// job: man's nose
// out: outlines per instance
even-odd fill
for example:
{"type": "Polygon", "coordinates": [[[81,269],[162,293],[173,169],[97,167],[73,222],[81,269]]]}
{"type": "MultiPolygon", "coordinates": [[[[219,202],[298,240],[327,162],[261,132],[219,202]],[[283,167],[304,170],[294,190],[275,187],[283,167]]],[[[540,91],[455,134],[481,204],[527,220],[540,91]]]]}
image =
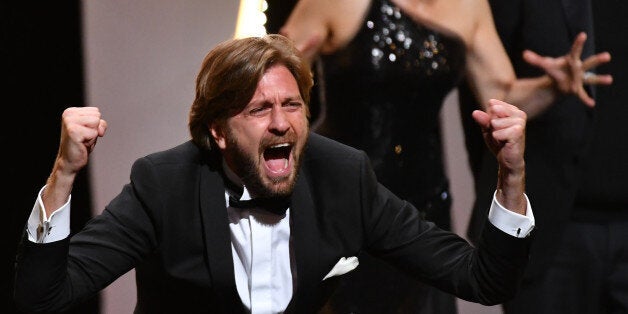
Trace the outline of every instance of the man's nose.
{"type": "Polygon", "coordinates": [[[289,125],[287,114],[280,105],[279,107],[274,107],[271,112],[270,118],[271,120],[269,126],[269,130],[272,132],[276,132],[281,133],[285,132],[289,129],[289,125]]]}

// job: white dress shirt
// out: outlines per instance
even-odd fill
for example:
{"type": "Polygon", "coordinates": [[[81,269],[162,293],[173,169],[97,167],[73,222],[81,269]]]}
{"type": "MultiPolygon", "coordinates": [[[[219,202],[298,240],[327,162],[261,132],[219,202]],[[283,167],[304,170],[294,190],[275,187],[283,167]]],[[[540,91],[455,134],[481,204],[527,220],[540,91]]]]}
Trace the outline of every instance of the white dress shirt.
{"type": "MultiPolygon", "coordinates": [[[[236,285],[239,296],[244,305],[252,314],[283,313],[291,300],[293,292],[293,278],[296,278],[296,269],[291,259],[290,238],[290,208],[286,211],[285,215],[277,215],[264,210],[235,208],[228,206],[227,210],[231,235],[231,243],[236,285]]],[[[225,199],[228,204],[230,195],[241,200],[250,200],[251,196],[238,177],[223,164],[226,175],[234,184],[243,188],[241,196],[226,188],[225,199]]]]}

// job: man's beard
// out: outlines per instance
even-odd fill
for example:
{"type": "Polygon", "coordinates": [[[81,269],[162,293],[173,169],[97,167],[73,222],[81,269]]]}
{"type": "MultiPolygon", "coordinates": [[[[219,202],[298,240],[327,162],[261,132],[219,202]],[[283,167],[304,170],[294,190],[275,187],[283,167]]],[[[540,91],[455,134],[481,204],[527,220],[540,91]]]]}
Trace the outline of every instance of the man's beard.
{"type": "MultiPolygon", "coordinates": [[[[276,178],[268,178],[263,174],[261,168],[265,166],[258,163],[259,155],[264,153],[259,151],[257,155],[252,155],[247,153],[238,143],[235,137],[228,130],[226,138],[228,143],[226,151],[233,159],[234,163],[232,166],[236,167],[235,172],[239,176],[249,192],[255,197],[264,197],[268,198],[279,197],[286,197],[290,195],[294,188],[298,174],[304,144],[299,151],[298,144],[294,133],[288,136],[284,136],[275,140],[275,142],[290,139],[296,139],[293,141],[292,154],[294,157],[293,168],[290,175],[286,177],[276,178]]],[[[271,139],[262,139],[260,151],[264,147],[268,147],[268,143],[274,141],[271,139]]]]}

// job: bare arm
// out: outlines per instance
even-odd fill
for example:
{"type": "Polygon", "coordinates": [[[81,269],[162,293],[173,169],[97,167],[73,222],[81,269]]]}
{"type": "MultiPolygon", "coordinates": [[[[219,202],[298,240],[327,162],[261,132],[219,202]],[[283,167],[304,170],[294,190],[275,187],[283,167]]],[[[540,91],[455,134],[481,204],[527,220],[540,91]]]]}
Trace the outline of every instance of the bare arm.
{"type": "Polygon", "coordinates": [[[330,31],[329,27],[328,12],[333,9],[331,1],[325,0],[300,0],[293,9],[288,19],[280,30],[280,33],[294,41],[297,48],[302,52],[305,59],[311,63],[319,53],[328,38],[330,31]]]}
{"type": "Polygon", "coordinates": [[[302,52],[307,61],[311,62],[320,54],[330,54],[343,47],[353,38],[361,26],[370,4],[371,0],[300,0],[294,8],[285,24],[279,32],[293,40],[298,49],[302,52]]]}
{"type": "Polygon", "coordinates": [[[103,137],[107,126],[106,121],[102,119],[99,109],[95,107],[73,107],[65,110],[62,116],[62,126],[60,144],[57,156],[51,173],[47,181],[46,187],[43,193],[42,198],[46,212],[48,218],[54,211],[65,203],[71,193],[72,187],[77,174],[81,169],[87,165],[89,155],[94,148],[98,137],[103,137]]]}

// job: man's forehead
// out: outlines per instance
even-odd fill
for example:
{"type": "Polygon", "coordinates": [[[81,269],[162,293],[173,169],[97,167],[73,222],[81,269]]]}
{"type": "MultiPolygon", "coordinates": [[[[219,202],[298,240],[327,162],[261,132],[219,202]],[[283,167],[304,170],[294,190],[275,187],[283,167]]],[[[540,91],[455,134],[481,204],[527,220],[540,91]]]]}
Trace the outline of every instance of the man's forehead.
{"type": "Polygon", "coordinates": [[[296,78],[294,76],[284,65],[280,64],[268,68],[258,82],[255,92],[249,103],[272,100],[274,101],[279,100],[282,102],[289,101],[303,101],[296,78]]]}

